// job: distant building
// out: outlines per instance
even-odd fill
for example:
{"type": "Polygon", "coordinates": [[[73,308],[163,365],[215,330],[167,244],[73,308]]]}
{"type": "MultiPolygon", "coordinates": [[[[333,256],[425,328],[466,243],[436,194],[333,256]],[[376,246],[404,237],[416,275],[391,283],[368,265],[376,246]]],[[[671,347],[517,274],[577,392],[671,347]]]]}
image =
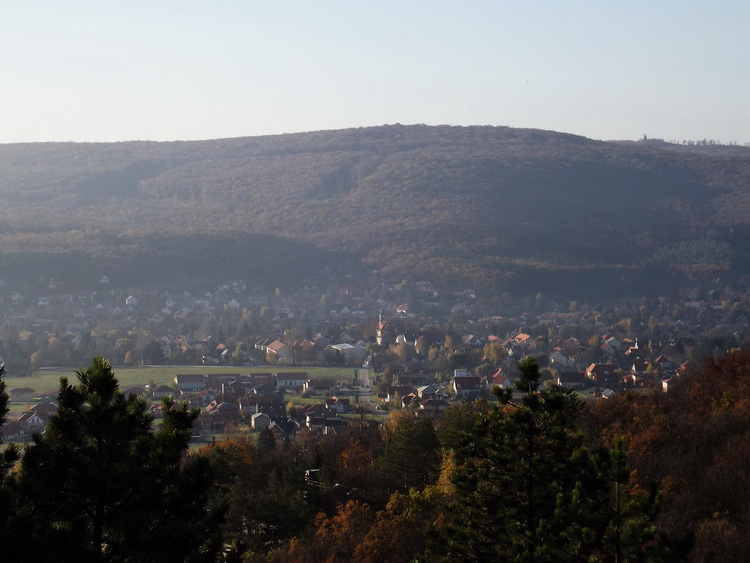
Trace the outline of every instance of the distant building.
{"type": "Polygon", "coordinates": [[[176,385],[178,390],[182,392],[186,392],[202,390],[204,389],[206,385],[204,376],[201,374],[177,374],[174,378],[174,382],[176,385]]]}
{"type": "Polygon", "coordinates": [[[24,388],[14,388],[9,391],[10,400],[14,402],[26,402],[33,401],[35,390],[30,388],[22,387],[24,388]]]}

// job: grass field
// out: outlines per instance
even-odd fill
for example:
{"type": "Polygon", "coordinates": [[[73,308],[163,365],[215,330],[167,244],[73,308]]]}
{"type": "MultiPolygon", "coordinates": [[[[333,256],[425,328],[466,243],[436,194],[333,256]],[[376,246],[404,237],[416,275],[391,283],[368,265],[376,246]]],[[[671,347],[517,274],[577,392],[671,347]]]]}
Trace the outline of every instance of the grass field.
{"type": "MultiPolygon", "coordinates": [[[[287,367],[281,366],[247,367],[235,366],[113,366],[121,389],[139,385],[174,385],[173,378],[178,374],[238,373],[243,375],[255,373],[277,373],[307,372],[312,378],[334,378],[341,381],[350,380],[354,377],[354,368],[287,367]]],[[[34,372],[31,376],[19,377],[5,377],[7,390],[24,387],[33,389],[38,400],[46,392],[59,389],[60,377],[65,376],[72,383],[77,383],[76,369],[42,368],[34,372]]],[[[28,403],[10,402],[11,414],[23,412],[38,401],[28,403]]]]}

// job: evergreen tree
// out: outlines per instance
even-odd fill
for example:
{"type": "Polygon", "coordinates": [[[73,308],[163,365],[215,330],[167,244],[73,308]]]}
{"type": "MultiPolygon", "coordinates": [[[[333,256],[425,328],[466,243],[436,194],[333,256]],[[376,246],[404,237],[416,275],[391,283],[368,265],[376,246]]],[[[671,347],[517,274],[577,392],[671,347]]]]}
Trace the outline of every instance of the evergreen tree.
{"type": "Polygon", "coordinates": [[[185,403],[177,407],[169,398],[162,403],[163,424],[159,430],[152,429],[154,420],[144,400],[134,395],[124,396],[108,361],[97,356],[88,368],[77,372],[78,385],[71,385],[66,378],[61,378],[58,412],[51,417],[44,435],[37,435],[23,456],[16,486],[21,499],[21,514],[32,540],[25,555],[25,559],[87,561],[212,561],[218,546],[218,513],[206,510],[212,470],[207,457],[185,457],[197,411],[190,411],[185,403]]]}
{"type": "Polygon", "coordinates": [[[588,494],[595,487],[580,436],[570,429],[579,409],[579,404],[574,394],[557,387],[539,392],[539,368],[532,357],[519,361],[520,376],[516,384],[516,394],[520,394],[521,402],[516,402],[512,390],[495,390],[503,408],[497,407],[481,420],[471,439],[458,451],[460,465],[453,478],[459,499],[450,506],[451,519],[435,537],[436,550],[453,559],[476,561],[516,560],[521,561],[575,560],[580,558],[583,547],[580,534],[575,537],[570,535],[571,523],[585,527],[585,522],[572,522],[576,512],[571,509],[571,493],[576,490],[588,494]]]}
{"type": "Polygon", "coordinates": [[[666,545],[654,523],[659,511],[661,497],[655,487],[645,490],[636,490],[630,483],[631,469],[628,467],[622,439],[617,439],[614,446],[611,450],[599,452],[591,458],[595,469],[604,482],[604,497],[592,507],[601,517],[602,525],[599,530],[601,550],[607,559],[617,563],[629,561],[664,560],[666,545]]]}
{"type": "Polygon", "coordinates": [[[6,390],[6,385],[4,380],[2,379],[6,372],[4,365],[4,362],[0,361],[0,427],[5,421],[5,416],[9,410],[9,399],[6,390]]]}
{"type": "Polygon", "coordinates": [[[389,490],[401,490],[406,491],[411,487],[423,488],[431,484],[438,474],[440,460],[438,439],[431,420],[427,419],[421,419],[405,425],[399,429],[387,443],[381,455],[377,460],[376,467],[381,474],[389,490]]]}
{"type": "MultiPolygon", "coordinates": [[[[0,428],[1,430],[6,420],[5,418],[9,410],[9,398],[7,394],[7,390],[6,384],[3,378],[6,373],[4,362],[0,360],[0,428]]],[[[2,480],[3,471],[18,458],[20,453],[20,447],[14,444],[10,444],[4,449],[0,458],[0,484],[2,480]]],[[[3,436],[0,430],[0,444],[3,444],[3,436]]]]}
{"type": "MultiPolygon", "coordinates": [[[[20,447],[14,444],[9,444],[4,449],[0,458],[0,545],[8,545],[6,540],[14,536],[16,532],[15,525],[16,521],[14,516],[16,511],[15,498],[12,490],[8,487],[5,479],[7,470],[18,458],[20,454],[20,447]]],[[[3,379],[5,372],[4,363],[0,361],[0,429],[5,421],[5,417],[9,411],[9,398],[6,391],[6,385],[3,379]]],[[[4,557],[13,557],[11,549],[4,549],[4,557]]],[[[0,444],[3,437],[0,432],[0,444]]]]}

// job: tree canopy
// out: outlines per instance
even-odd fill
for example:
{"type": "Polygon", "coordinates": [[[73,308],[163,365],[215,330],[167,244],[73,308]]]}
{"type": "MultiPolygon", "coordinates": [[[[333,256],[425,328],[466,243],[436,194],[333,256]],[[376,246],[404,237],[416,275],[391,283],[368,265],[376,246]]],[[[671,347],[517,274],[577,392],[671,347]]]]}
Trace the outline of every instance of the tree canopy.
{"type": "Polygon", "coordinates": [[[14,545],[23,555],[21,560],[49,560],[53,552],[58,560],[95,561],[211,561],[216,548],[219,512],[206,509],[212,475],[211,465],[205,457],[185,457],[197,412],[166,399],[162,404],[158,429],[144,399],[133,395],[125,395],[118,387],[118,382],[107,359],[95,357],[90,367],[77,372],[78,384],[73,384],[61,377],[58,410],[50,419],[44,434],[35,436],[33,444],[26,449],[13,485],[17,495],[19,515],[16,536],[7,538],[6,545],[14,545]]]}

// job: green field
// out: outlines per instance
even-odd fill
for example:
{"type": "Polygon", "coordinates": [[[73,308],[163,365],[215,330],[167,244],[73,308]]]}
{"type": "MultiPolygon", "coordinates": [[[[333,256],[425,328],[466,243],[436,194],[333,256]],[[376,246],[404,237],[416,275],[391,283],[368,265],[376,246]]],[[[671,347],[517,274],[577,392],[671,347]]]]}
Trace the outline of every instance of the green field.
{"type": "MultiPolygon", "coordinates": [[[[255,373],[275,373],[308,372],[312,378],[334,378],[342,381],[354,378],[354,368],[285,367],[281,366],[267,366],[254,368],[231,366],[113,366],[121,389],[139,385],[174,385],[173,378],[178,374],[238,373],[243,375],[255,373]]],[[[31,376],[19,377],[5,377],[7,390],[26,387],[36,390],[36,400],[49,391],[58,390],[60,377],[66,376],[72,384],[77,382],[75,369],[43,368],[34,372],[31,376]]],[[[30,403],[11,403],[11,413],[22,412],[38,401],[30,403]]]]}

